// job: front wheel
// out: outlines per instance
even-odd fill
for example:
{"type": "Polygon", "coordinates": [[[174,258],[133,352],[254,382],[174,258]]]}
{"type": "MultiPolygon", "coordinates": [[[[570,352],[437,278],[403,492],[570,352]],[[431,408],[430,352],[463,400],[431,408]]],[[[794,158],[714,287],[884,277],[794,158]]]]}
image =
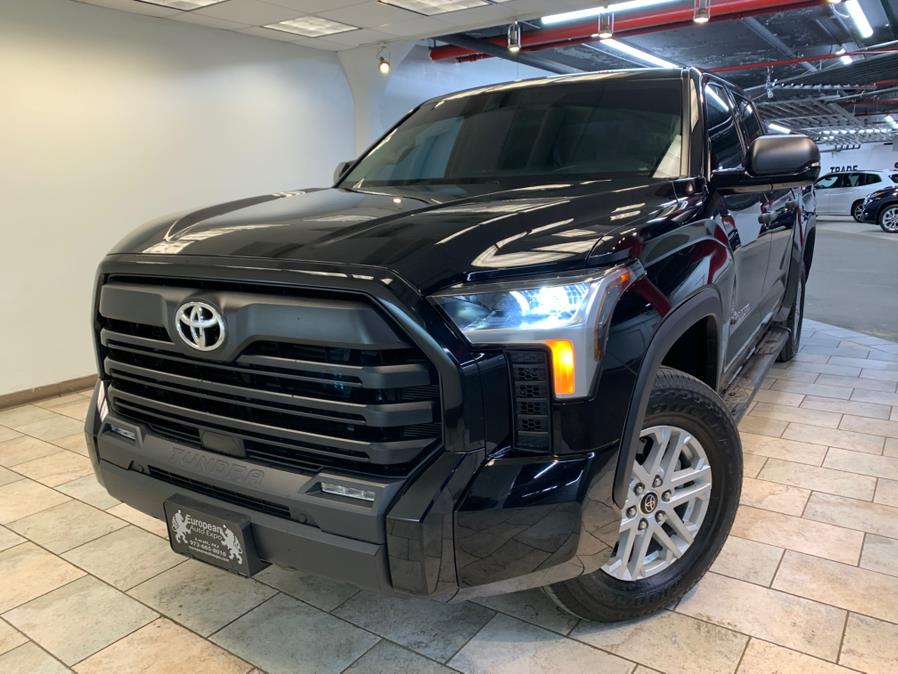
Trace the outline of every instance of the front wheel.
{"type": "Polygon", "coordinates": [[[855,221],[861,223],[863,222],[863,202],[860,200],[855,202],[852,206],[851,210],[851,214],[855,221]]]}
{"type": "Polygon", "coordinates": [[[699,380],[675,369],[661,368],[656,377],[649,403],[619,527],[618,538],[609,560],[600,570],[544,588],[549,596],[566,610],[583,619],[605,622],[633,619],[671,604],[693,587],[712,564],[730,531],[740,497],[742,474],[742,452],[737,428],[719,396],[699,380]]]}
{"type": "Polygon", "coordinates": [[[882,210],[879,216],[879,224],[882,230],[888,233],[898,233],[898,204],[888,206],[882,210]]]}

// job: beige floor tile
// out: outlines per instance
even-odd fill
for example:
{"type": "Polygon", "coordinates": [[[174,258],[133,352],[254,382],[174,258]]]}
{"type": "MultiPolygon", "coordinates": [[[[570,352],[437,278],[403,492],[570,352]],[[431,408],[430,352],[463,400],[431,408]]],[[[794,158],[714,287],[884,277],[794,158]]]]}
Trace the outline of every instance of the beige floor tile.
{"type": "Polygon", "coordinates": [[[820,374],[816,372],[810,372],[791,369],[773,368],[765,381],[769,381],[771,386],[776,382],[786,380],[795,382],[814,383],[820,374]]]}
{"type": "Polygon", "coordinates": [[[577,622],[577,618],[558,607],[545,593],[539,590],[528,590],[519,592],[479,598],[475,603],[561,634],[568,634],[577,622]]]}
{"type": "Polygon", "coordinates": [[[348,669],[344,670],[344,674],[367,674],[392,672],[414,674],[450,674],[454,671],[432,660],[385,640],[381,640],[354,663],[348,669]]]}
{"type": "Polygon", "coordinates": [[[84,433],[82,432],[67,436],[53,440],[53,444],[59,447],[75,452],[84,456],[88,456],[88,450],[84,433]]]}
{"type": "Polygon", "coordinates": [[[783,552],[781,548],[733,536],[729,536],[720,553],[710,569],[716,573],[758,584],[769,586],[774,576],[783,552]]]}
{"type": "Polygon", "coordinates": [[[86,418],[87,411],[89,406],[89,400],[79,397],[79,400],[73,401],[66,404],[55,406],[52,408],[54,412],[77,420],[83,422],[86,418]]]}
{"type": "Polygon", "coordinates": [[[378,637],[285,595],[279,594],[241,617],[213,636],[212,641],[226,648],[233,653],[271,674],[297,672],[297,663],[302,663],[302,669],[309,672],[340,672],[377,643],[378,637]]]}
{"type": "Polygon", "coordinates": [[[331,611],[351,597],[359,591],[357,587],[312,574],[283,568],[272,565],[253,577],[263,583],[325,611],[331,611]]]}
{"type": "Polygon", "coordinates": [[[95,475],[91,474],[57,486],[56,489],[74,498],[98,508],[105,510],[121,503],[109,494],[104,487],[100,486],[95,475]]]}
{"type": "Polygon", "coordinates": [[[886,437],[885,447],[883,453],[885,456],[894,457],[898,457],[898,438],[886,437]]]}
{"type": "Polygon", "coordinates": [[[891,411],[890,405],[870,403],[851,400],[838,400],[831,398],[808,395],[800,406],[802,408],[868,417],[880,419],[888,419],[891,411]]]}
{"type": "Polygon", "coordinates": [[[58,504],[68,501],[68,497],[36,482],[24,479],[0,487],[0,523],[5,524],[22,518],[58,504]]]}
{"type": "Polygon", "coordinates": [[[88,575],[8,612],[3,618],[69,666],[98,651],[158,617],[154,612],[120,592],[88,575]]]}
{"type": "Polygon", "coordinates": [[[145,674],[177,674],[188,669],[193,674],[244,674],[251,666],[215,645],[167,619],[160,618],[96,653],[74,667],[79,674],[116,674],[127,671],[138,672],[145,674]]]}
{"type": "Polygon", "coordinates": [[[747,415],[740,422],[738,427],[741,433],[747,433],[777,438],[780,437],[786,428],[788,422],[762,417],[758,417],[747,415]]]}
{"type": "Polygon", "coordinates": [[[771,390],[786,392],[794,394],[801,394],[809,397],[814,396],[821,398],[849,400],[852,389],[844,387],[829,386],[821,384],[801,382],[784,379],[779,379],[772,385],[771,390]]]}
{"type": "Polygon", "coordinates": [[[25,424],[15,426],[15,429],[25,434],[50,442],[63,437],[72,435],[79,432],[83,432],[84,422],[53,412],[51,417],[44,418],[25,424]]]}
{"type": "Polygon", "coordinates": [[[0,410],[0,425],[11,428],[14,428],[43,419],[56,417],[55,412],[33,405],[23,405],[17,407],[0,410]]]}
{"type": "Polygon", "coordinates": [[[892,371],[879,370],[873,369],[866,369],[862,369],[861,378],[873,379],[887,382],[893,384],[898,384],[898,374],[892,371]]]}
{"type": "Polygon", "coordinates": [[[25,436],[20,437],[0,443],[0,462],[3,466],[10,467],[59,452],[59,448],[52,444],[38,439],[25,436]]]}
{"type": "Polygon", "coordinates": [[[756,478],[766,462],[767,457],[761,455],[744,452],[743,455],[743,477],[749,477],[756,478]]]}
{"type": "Polygon", "coordinates": [[[0,654],[4,653],[25,643],[27,638],[6,622],[0,619],[0,654]]]}
{"type": "Polygon", "coordinates": [[[863,533],[841,527],[745,506],[740,506],[731,533],[736,536],[806,553],[853,564],[859,559],[863,541],[863,533]]]}
{"type": "Polygon", "coordinates": [[[42,674],[63,674],[71,671],[32,642],[28,642],[0,656],[0,671],[15,673],[42,674]]]}
{"type": "Polygon", "coordinates": [[[2,551],[25,542],[24,538],[6,528],[7,527],[0,526],[0,551],[2,551]]]}
{"type": "Polygon", "coordinates": [[[33,404],[40,407],[51,410],[57,407],[66,405],[73,402],[78,402],[84,400],[83,396],[78,393],[70,393],[62,395],[55,396],[36,401],[33,404]]]}
{"type": "Polygon", "coordinates": [[[681,614],[664,611],[653,616],[637,621],[619,624],[600,624],[583,622],[576,627],[571,637],[622,657],[671,674],[683,674],[712,672],[729,673],[735,670],[748,640],[746,636],[718,626],[681,614]]]}
{"type": "Polygon", "coordinates": [[[790,422],[795,422],[831,428],[838,428],[842,415],[838,413],[827,412],[782,406],[765,403],[758,403],[749,416],[758,416],[790,422]]]}
{"type": "Polygon", "coordinates": [[[898,660],[898,625],[881,621],[861,615],[849,614],[844,637],[841,656],[839,662],[844,665],[871,674],[894,674],[898,660]]]}
{"type": "MultiPolygon", "coordinates": [[[[868,403],[889,406],[898,406],[898,393],[893,391],[889,392],[881,391],[874,391],[859,389],[852,394],[852,400],[857,401],[862,401],[868,403]]],[[[889,418],[887,416],[883,418],[889,418]]]]}
{"type": "Polygon", "coordinates": [[[863,454],[855,452],[832,448],[828,452],[823,465],[829,468],[895,480],[898,480],[898,457],[892,457],[863,454]]]}
{"type": "Polygon", "coordinates": [[[0,467],[0,486],[2,486],[22,479],[22,475],[19,474],[11,470],[6,468],[0,467]]]}
{"type": "Polygon", "coordinates": [[[876,492],[874,498],[874,502],[898,508],[898,481],[884,478],[878,478],[876,492]]]}
{"type": "MultiPolygon", "coordinates": [[[[740,503],[751,506],[797,516],[801,515],[810,493],[807,489],[765,480],[745,477],[743,481],[740,503]]],[[[768,463],[774,459],[768,459],[768,463]]]]}
{"type": "Polygon", "coordinates": [[[784,432],[783,437],[789,439],[836,447],[874,454],[881,454],[885,438],[881,436],[837,429],[829,429],[798,423],[790,423],[784,432]]]}
{"type": "Polygon", "coordinates": [[[781,390],[776,386],[781,382],[776,382],[771,390],[761,390],[757,391],[754,400],[758,402],[764,402],[772,404],[778,404],[799,407],[805,396],[800,393],[791,393],[781,390]]]}
{"type": "Polygon", "coordinates": [[[741,433],[743,449],[746,453],[758,454],[764,456],[820,466],[826,454],[827,450],[826,446],[811,443],[771,437],[744,432],[741,433]]]}
{"type": "Polygon", "coordinates": [[[846,473],[842,471],[769,458],[759,475],[759,479],[800,487],[811,490],[866,500],[872,500],[876,484],[875,477],[846,473]]]}
{"type": "Polygon", "coordinates": [[[777,365],[772,368],[770,372],[771,375],[779,378],[784,373],[793,373],[800,372],[822,374],[833,374],[847,376],[859,376],[861,373],[861,367],[826,363],[793,362],[783,365],[777,365]]]}
{"type": "Polygon", "coordinates": [[[185,561],[184,557],[171,551],[168,542],[135,526],[125,524],[125,527],[69,551],[62,557],[121,590],[127,590],[152,577],[185,561]]]}
{"type": "Polygon", "coordinates": [[[24,543],[0,553],[0,613],[20,605],[85,575],[83,571],[31,543],[24,543]]]}
{"type": "Polygon", "coordinates": [[[19,437],[22,435],[13,429],[4,426],[0,426],[0,442],[2,442],[19,437]]]}
{"type": "Polygon", "coordinates": [[[894,371],[898,376],[898,363],[891,360],[882,360],[874,358],[859,358],[840,356],[832,356],[829,361],[832,365],[851,367],[856,367],[866,369],[873,369],[889,371],[894,371]]]}
{"type": "Polygon", "coordinates": [[[167,540],[168,537],[166,525],[163,521],[150,516],[124,503],[119,504],[106,510],[107,512],[150,532],[167,540]]]}
{"type": "MultiPolygon", "coordinates": [[[[898,540],[869,533],[866,537],[860,563],[862,568],[898,577],[898,540]]],[[[893,533],[898,536],[898,526],[893,533]]]]}
{"type": "Polygon", "coordinates": [[[60,553],[92,540],[98,538],[127,525],[125,522],[102,511],[77,501],[68,501],[8,524],[9,528],[54,553],[60,553]]]}
{"type": "Polygon", "coordinates": [[[129,594],[163,614],[181,623],[202,635],[207,636],[274,595],[277,591],[263,584],[196,561],[186,561],[133,588],[129,594]]]}
{"type": "Polygon", "coordinates": [[[714,574],[707,574],[691,592],[677,606],[677,612],[715,623],[777,644],[832,661],[836,659],[846,612],[840,609],[745,582],[714,574]]]}
{"type": "Polygon", "coordinates": [[[885,381],[855,377],[848,377],[837,375],[820,375],[815,382],[827,385],[853,388],[857,390],[879,391],[891,393],[895,392],[896,388],[896,384],[885,381]]]}
{"type": "Polygon", "coordinates": [[[749,643],[738,670],[738,674],[851,674],[851,670],[822,660],[757,639],[753,638],[749,643]]]}
{"type": "Polygon", "coordinates": [[[787,550],[773,583],[773,588],[849,610],[892,622],[898,621],[898,584],[892,576],[787,550]]]}
{"type": "Polygon", "coordinates": [[[59,452],[14,466],[15,471],[44,484],[50,486],[55,486],[92,473],[91,463],[87,458],[66,450],[60,450],[59,452]]]}
{"type": "Polygon", "coordinates": [[[895,535],[898,530],[898,509],[890,506],[838,496],[828,494],[814,493],[810,499],[804,517],[813,520],[864,531],[880,535],[895,535]]]}
{"type": "Polygon", "coordinates": [[[898,438],[898,421],[890,421],[874,419],[852,415],[844,415],[839,426],[842,429],[863,432],[895,438],[898,438]]]}
{"type": "Polygon", "coordinates": [[[600,672],[611,674],[628,674],[634,667],[627,661],[576,641],[570,640],[499,613],[449,661],[448,665],[464,673],[518,673],[524,671],[551,671],[559,674],[589,672],[600,672]]]}

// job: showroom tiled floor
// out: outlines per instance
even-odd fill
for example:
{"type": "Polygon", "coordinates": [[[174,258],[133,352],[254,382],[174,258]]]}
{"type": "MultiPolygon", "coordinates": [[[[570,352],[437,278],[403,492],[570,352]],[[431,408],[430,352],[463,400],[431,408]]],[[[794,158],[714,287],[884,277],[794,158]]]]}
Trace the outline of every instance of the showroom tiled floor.
{"type": "Polygon", "coordinates": [[[245,672],[255,668],[272,672],[537,672],[736,672],[894,672],[898,667],[898,344],[808,321],[802,352],[793,364],[775,368],[741,426],[746,460],[742,504],[731,538],[710,574],[674,608],[639,622],[608,627],[581,623],[558,610],[536,591],[456,605],[382,597],[321,578],[269,568],[251,581],[175,556],[168,548],[163,525],[110,498],[93,479],[80,430],[88,396],[84,392],[0,412],[0,672],[113,672],[140,671],[245,672]]]}

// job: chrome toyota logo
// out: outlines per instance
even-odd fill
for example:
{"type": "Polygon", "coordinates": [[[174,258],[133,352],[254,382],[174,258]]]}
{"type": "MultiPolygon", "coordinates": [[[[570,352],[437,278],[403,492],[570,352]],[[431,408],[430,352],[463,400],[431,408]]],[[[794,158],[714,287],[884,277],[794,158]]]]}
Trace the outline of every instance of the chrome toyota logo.
{"type": "Polygon", "coordinates": [[[645,514],[649,514],[655,510],[658,504],[658,500],[656,494],[649,492],[643,499],[641,505],[641,509],[645,514]]]}
{"type": "Polygon", "coordinates": [[[192,301],[181,305],[176,314],[176,327],[179,335],[186,344],[195,349],[202,351],[211,351],[217,348],[223,343],[225,336],[225,329],[223,320],[217,309],[207,303],[198,301],[192,301]]]}

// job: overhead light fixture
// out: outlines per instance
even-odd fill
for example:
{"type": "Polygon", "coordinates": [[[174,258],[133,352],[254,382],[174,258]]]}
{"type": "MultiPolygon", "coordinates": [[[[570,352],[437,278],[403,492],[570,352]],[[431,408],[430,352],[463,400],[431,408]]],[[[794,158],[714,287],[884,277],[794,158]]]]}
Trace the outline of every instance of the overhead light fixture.
{"type": "Polygon", "coordinates": [[[521,25],[516,21],[508,26],[507,35],[507,46],[509,53],[516,54],[520,52],[522,44],[521,37],[521,25]]]}
{"type": "Polygon", "coordinates": [[[305,16],[263,26],[267,28],[295,34],[303,37],[314,38],[357,30],[358,27],[314,16],[305,16]]]}
{"type": "Polygon", "coordinates": [[[379,72],[383,75],[388,75],[391,71],[391,63],[389,59],[389,54],[386,50],[386,46],[382,44],[377,54],[379,72]]]}
{"type": "Polygon", "coordinates": [[[853,61],[852,57],[846,53],[846,48],[842,47],[835,52],[835,54],[840,56],[840,60],[843,64],[847,65],[852,63],[853,61]]]}
{"type": "Polygon", "coordinates": [[[566,12],[544,16],[540,19],[543,25],[551,25],[600,16],[605,13],[618,13],[665,4],[670,4],[680,0],[625,0],[609,6],[599,6],[586,9],[566,12]]]}
{"type": "Polygon", "coordinates": [[[613,36],[614,28],[614,13],[611,12],[607,13],[599,14],[598,25],[598,31],[597,36],[601,39],[605,40],[613,36]]]}
{"type": "Polygon", "coordinates": [[[490,3],[485,0],[377,0],[382,4],[396,7],[424,15],[429,16],[467,9],[489,5],[490,3]]]}
{"type": "Polygon", "coordinates": [[[898,130],[898,124],[892,115],[887,115],[883,118],[887,124],[894,129],[898,130]]]}
{"type": "Polygon", "coordinates": [[[676,68],[680,66],[655,56],[654,55],[631,46],[618,40],[611,38],[602,41],[602,45],[606,46],[651,65],[664,68],[676,68]]]}
{"type": "Polygon", "coordinates": [[[790,129],[782,125],[778,124],[774,122],[770,122],[767,126],[768,126],[768,130],[775,131],[779,133],[786,134],[792,133],[790,129]]]}
{"type": "Polygon", "coordinates": [[[864,38],[868,38],[872,36],[874,31],[858,1],[859,0],[845,0],[844,6],[853,22],[860,37],[864,38]]]}
{"type": "Polygon", "coordinates": [[[137,0],[142,3],[178,9],[184,11],[188,11],[210,6],[226,1],[224,0],[137,0]]]}
{"type": "Polygon", "coordinates": [[[839,4],[843,1],[841,0],[827,0],[827,3],[833,5],[839,4]]]}
{"type": "Polygon", "coordinates": [[[704,24],[709,22],[711,15],[711,0],[694,0],[694,6],[693,21],[697,24],[704,24]]]}

